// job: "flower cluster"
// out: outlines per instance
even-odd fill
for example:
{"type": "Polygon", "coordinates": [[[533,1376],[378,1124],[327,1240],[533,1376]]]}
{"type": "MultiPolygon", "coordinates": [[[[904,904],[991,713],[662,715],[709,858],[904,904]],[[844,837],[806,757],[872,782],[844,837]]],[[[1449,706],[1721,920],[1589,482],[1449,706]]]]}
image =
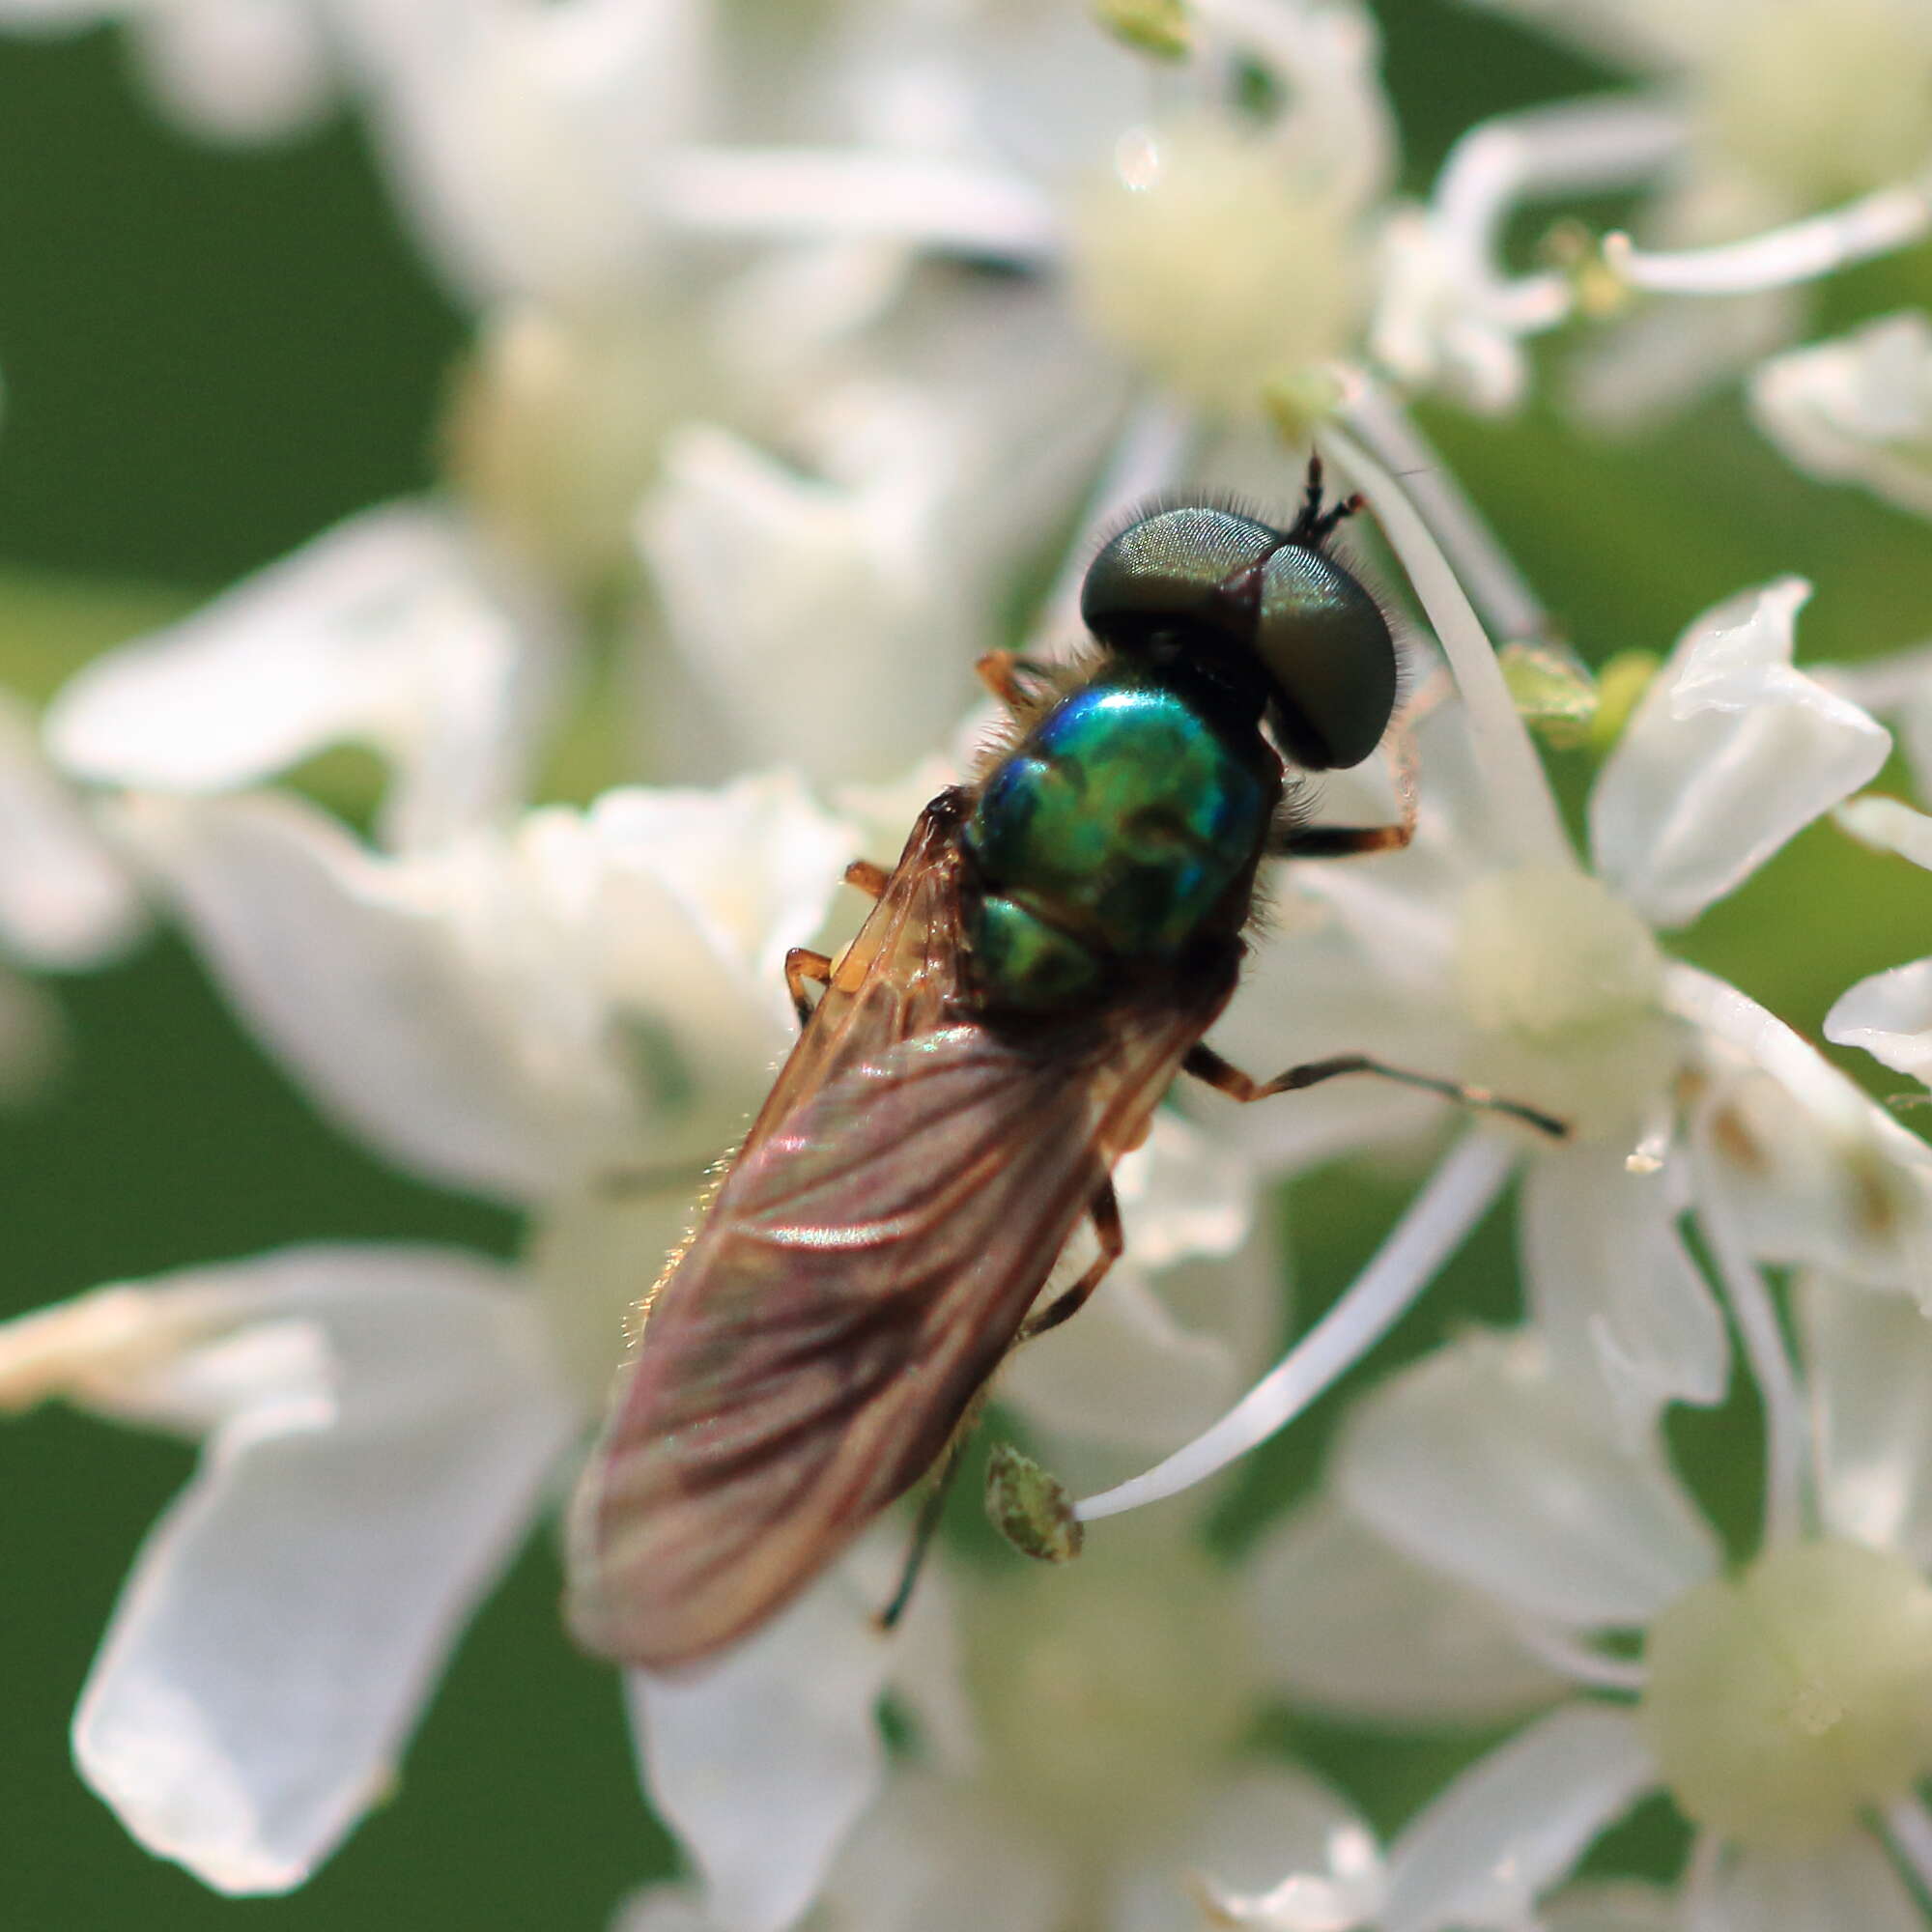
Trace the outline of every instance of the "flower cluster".
{"type": "MultiPolygon", "coordinates": [[[[1071,1570],[995,1567],[945,1537],[903,1620],[883,1631],[906,1526],[889,1518],[791,1607],[701,1671],[626,1679],[640,1780],[683,1864],[612,1907],[625,1932],[1250,1927],[1268,1932],[1889,1932],[1932,1924],[1932,1147],[1797,1028],[1672,948],[1801,836],[1932,869],[1932,645],[1800,668],[1801,577],[1748,582],[1593,674],[1422,433],[1416,407],[1506,417],[1547,387],[1567,462],[1723,386],[1796,469],[1932,517],[1932,319],[1910,308],[1805,341],[1812,286],[1932,233],[1932,17],[1918,0],[1503,4],[1618,71],[1622,85],[1463,128],[1424,195],[1406,195],[1377,19],[1360,0],[288,0],[0,1],[9,30],[115,22],[163,112],[233,145],[291,136],[343,104],[363,124],[403,224],[470,327],[438,426],[438,489],[363,509],[184,619],[78,668],[43,711],[0,711],[0,1102],[57,1070],[56,1010],[32,974],[90,967],[171,922],[244,1029],[327,1121],[403,1172],[514,1216],[517,1254],[327,1238],[105,1286],[0,1323],[0,1408],[55,1400],[199,1444],[198,1467],[141,1548],[79,1698],[75,1764],[138,1842],[231,1894],[301,1886],[385,1791],[458,1634],[589,1456],[642,1298],[795,1035],[786,958],[851,939],[853,861],[890,865],[922,804],[980,768],[975,655],[1077,651],[1079,579],[1100,537],[1149,497],[1293,501],[1312,449],[1364,504],[1351,557],[1404,612],[1406,700],[1385,755],[1323,781],[1311,822],[1408,827],[1400,848],[1264,873],[1262,930],[1213,1047],[1257,1073],[1356,1052],[1391,1069],[1250,1109],[1179,1092],[1117,1172],[1126,1255],[1080,1317],[1016,1350],[993,1395],[1095,1524],[1071,1570]],[[1362,1270],[1312,1322],[1291,1313],[1281,1189],[1347,1162],[1416,1184],[1362,1270]],[[1518,1263],[1508,1325],[1466,1330],[1374,1385],[1350,1375],[1508,1196],[1518,1263]],[[1276,1747],[1287,1711],[1341,1728],[1486,1740],[1434,1793],[1349,1792],[1276,1747]],[[1268,1497],[1231,1540],[1220,1475],[1346,1382],[1313,1491],[1268,1497]],[[290,774],[343,743],[381,760],[366,824],[326,810],[290,774]],[[1628,1872],[1606,1833],[1661,1793],[1675,1850],[1628,1872]],[[1691,1410],[1729,1425],[1715,1472],[1685,1448],[1691,1410]],[[1755,1479],[1748,1538],[1712,1520],[1743,1470],[1755,1479]],[[601,749],[559,803],[558,753],[587,731],[601,749]],[[1549,217],[1626,196],[1629,232],[1549,217]],[[1918,804],[1876,791],[1897,738],[1918,804]]],[[[1932,958],[1842,989],[1823,1037],[1932,1086],[1932,958]]],[[[1092,1259],[1076,1236],[1047,1293],[1092,1259]]]]}

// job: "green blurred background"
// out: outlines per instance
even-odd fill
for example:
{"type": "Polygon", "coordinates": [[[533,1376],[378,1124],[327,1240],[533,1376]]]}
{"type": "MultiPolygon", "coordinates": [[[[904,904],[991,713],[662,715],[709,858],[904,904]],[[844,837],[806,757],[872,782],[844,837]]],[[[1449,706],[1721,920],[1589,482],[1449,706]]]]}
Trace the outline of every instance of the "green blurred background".
{"type": "MultiPolygon", "coordinates": [[[[86,656],[183,609],[361,506],[431,484],[433,423],[466,324],[421,271],[352,121],[272,149],[224,152],[169,132],[129,87],[117,38],[99,31],[71,40],[0,40],[0,681],[41,700],[86,656]]],[[[307,1889],[288,1899],[228,1903],[135,1848],[71,1774],[66,1730],[75,1694],[136,1542],[191,1465],[188,1450],[52,1409],[6,1429],[0,1666],[8,1718],[0,1804],[0,1926],[598,1926],[621,1891],[668,1861],[668,1843],[637,1799],[613,1680],[569,1652],[554,1631],[555,1561],[541,1538],[472,1630],[405,1764],[400,1791],[307,1889]]],[[[0,1312],[18,1311],[100,1283],[311,1238],[423,1238],[511,1252],[515,1230],[504,1216],[396,1178],[330,1131],[237,1033],[183,948],[163,938],[123,966],[60,985],[75,1043],[67,1075],[43,1105],[0,1119],[0,1312]]],[[[1500,428],[1437,412],[1429,421],[1453,466],[1591,659],[1633,645],[1661,649],[1708,603],[1788,569],[1818,580],[1800,636],[1805,656],[1852,658],[1932,638],[1932,544],[1923,526],[1789,471],[1723,399],[1640,444],[1589,444],[1543,412],[1500,428]]],[[[1809,1032],[1852,979],[1929,950],[1932,879],[1815,828],[1684,945],[1809,1032]]],[[[1410,185],[1422,187],[1455,133],[1484,114],[1602,84],[1602,76],[1501,23],[1418,0],[1380,7],[1410,185]]],[[[1390,1181],[1362,1177],[1350,1188],[1304,1189],[1288,1203],[1308,1315],[1343,1284],[1403,1198],[1390,1181]]],[[[1269,1731],[1348,1778],[1378,1820],[1391,1823],[1469,1746],[1368,1741],[1286,1717],[1269,1731]]],[[[1383,1353],[1392,1362],[1423,1347],[1459,1312],[1503,1318],[1513,1306],[1506,1229],[1498,1219],[1383,1353]]],[[[1678,1429],[1680,1452],[1715,1468],[1735,1522],[1748,1520],[1754,1436],[1747,1400],[1678,1429]]],[[[1251,1466],[1228,1523],[1231,1541],[1314,1469],[1326,1409],[1251,1466]]],[[[1827,295],[1828,326],[1932,296],[1924,253],[1852,276],[1827,295]]],[[[1573,800],[1589,775],[1581,753],[1554,758],[1573,800]]],[[[1669,1838],[1654,1815],[1635,1830],[1655,1854],[1669,1838]]]]}

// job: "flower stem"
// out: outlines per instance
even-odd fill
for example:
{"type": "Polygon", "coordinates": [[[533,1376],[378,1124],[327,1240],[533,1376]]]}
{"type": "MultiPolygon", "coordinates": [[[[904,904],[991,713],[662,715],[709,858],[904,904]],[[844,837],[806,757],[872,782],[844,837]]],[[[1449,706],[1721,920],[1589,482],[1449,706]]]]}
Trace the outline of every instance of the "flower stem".
{"type": "Polygon", "coordinates": [[[1436,177],[1430,199],[1433,222],[1456,243],[1466,265],[1498,292],[1509,290],[1520,327],[1550,327],[1570,311],[1570,290],[1561,275],[1541,275],[1507,283],[1496,265],[1500,241],[1510,219],[1524,203],[1625,187],[1661,172],[1681,156],[1689,137],[1684,116],[1642,97],[1612,96],[1539,107],[1483,122],[1457,139],[1436,177]]]}
{"type": "Polygon", "coordinates": [[[1201,1435],[1143,1475],[1079,1502],[1075,1513],[1083,1521],[1112,1516],[1178,1494],[1258,1446],[1295,1417],[1363,1355],[1412,1304],[1494,1202],[1513,1172],[1518,1151],[1512,1139],[1477,1128],[1445,1158],[1358,1279],[1246,1396],[1201,1435]]]}
{"type": "Polygon", "coordinates": [[[1498,837],[1512,846],[1518,864],[1575,867],[1576,861],[1536,752],[1511,698],[1489,637],[1429,526],[1402,487],[1349,436],[1331,429],[1323,439],[1350,479],[1366,494],[1440,641],[1463,698],[1498,837]]]}
{"type": "Polygon", "coordinates": [[[1604,237],[1604,262],[1624,284],[1642,291],[1677,295],[1722,296],[1775,289],[1802,283],[1907,246],[1932,231],[1932,187],[1917,181],[1881,189],[1833,211],[1776,228],[1740,242],[1689,250],[1659,252],[1640,250],[1621,232],[1604,237]]]}
{"type": "Polygon", "coordinates": [[[1477,612],[1491,630],[1510,640],[1533,641],[1549,638],[1553,629],[1546,610],[1432,444],[1401,405],[1370,379],[1350,386],[1341,415],[1376,460],[1405,480],[1416,511],[1452,565],[1477,612]]]}

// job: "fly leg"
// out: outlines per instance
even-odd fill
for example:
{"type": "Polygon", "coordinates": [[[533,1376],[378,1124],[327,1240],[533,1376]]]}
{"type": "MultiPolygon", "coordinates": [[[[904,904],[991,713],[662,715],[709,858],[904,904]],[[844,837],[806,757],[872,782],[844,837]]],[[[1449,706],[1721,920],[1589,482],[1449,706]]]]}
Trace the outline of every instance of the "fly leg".
{"type": "MultiPolygon", "coordinates": [[[[784,967],[785,981],[802,1028],[814,1009],[806,992],[807,984],[830,985],[834,963],[828,955],[810,949],[794,947],[787,952],[784,967]]],[[[843,872],[844,880],[875,900],[883,896],[890,875],[884,867],[867,860],[854,860],[843,872]]]]}
{"type": "Polygon", "coordinates": [[[1394,725],[1386,748],[1401,813],[1398,823],[1383,826],[1352,827],[1296,824],[1292,817],[1280,818],[1271,830],[1268,850],[1275,856],[1294,858],[1340,858],[1406,848],[1414,838],[1418,815],[1417,762],[1411,726],[1414,705],[1394,725]]]}
{"type": "Polygon", "coordinates": [[[1101,1252],[1079,1279],[1053,1299],[1045,1309],[1029,1317],[1018,1332],[1014,1347],[1059,1326],[1080,1309],[1125,1248],[1117,1197],[1110,1178],[1103,1179],[1090,1202],[1090,1210],[1101,1252]]]}
{"type": "MultiPolygon", "coordinates": [[[[899,1581],[891,1601],[878,1617],[880,1630],[891,1632],[904,1612],[963,1457],[967,1442],[988,1397],[983,1387],[968,1407],[934,1470],[917,1519],[899,1581]]],[[[1103,1179],[1089,1205],[1101,1251],[1078,1280],[1021,1326],[1013,1347],[1054,1328],[1077,1312],[1125,1248],[1117,1198],[1110,1179],[1103,1179]]]]}
{"type": "Polygon", "coordinates": [[[1028,712],[1037,704],[1040,689],[1051,690],[1053,682],[1051,674],[1040,666],[1013,651],[1003,649],[987,652],[976,661],[975,672],[990,694],[1009,711],[1018,714],[1028,712]],[[1039,689],[1030,694],[1026,687],[1030,680],[1039,689]]]}
{"type": "Polygon", "coordinates": [[[784,966],[785,980],[802,1027],[808,1022],[814,1008],[805,991],[808,981],[826,987],[830,983],[834,964],[826,954],[808,949],[794,947],[787,952],[784,966]]]}
{"type": "Polygon", "coordinates": [[[1412,820],[1397,824],[1368,827],[1311,825],[1290,829],[1271,841],[1269,850],[1278,856],[1297,858],[1349,857],[1407,847],[1413,836],[1412,820]]]}
{"type": "Polygon", "coordinates": [[[971,1401],[928,1479],[928,1485],[918,1513],[897,1585],[890,1601],[876,1618],[878,1628],[887,1634],[895,1629],[905,1611],[963,1459],[968,1442],[985,1405],[986,1395],[983,1389],[971,1401]]]}
{"type": "Polygon", "coordinates": [[[1296,1065],[1263,1083],[1236,1067],[1205,1044],[1196,1043],[1181,1063],[1184,1070],[1240,1103],[1251,1103],[1281,1093],[1301,1090],[1345,1074],[1369,1073],[1440,1094],[1468,1107],[1504,1114],[1558,1140],[1568,1137],[1567,1123],[1535,1108],[1495,1095],[1488,1090],[1391,1065],[1366,1055],[1349,1054],[1296,1065]]]}

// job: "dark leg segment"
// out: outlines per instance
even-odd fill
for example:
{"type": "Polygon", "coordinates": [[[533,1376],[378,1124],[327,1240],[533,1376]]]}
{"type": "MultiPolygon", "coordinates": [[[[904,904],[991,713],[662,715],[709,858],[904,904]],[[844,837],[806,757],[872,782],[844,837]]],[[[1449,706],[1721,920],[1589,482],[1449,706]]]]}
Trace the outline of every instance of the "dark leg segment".
{"type": "Polygon", "coordinates": [[[1309,858],[1338,858],[1406,848],[1414,838],[1419,813],[1413,731],[1407,714],[1395,722],[1386,749],[1402,814],[1397,824],[1368,827],[1277,824],[1269,848],[1275,856],[1309,858]]]}
{"type": "Polygon", "coordinates": [[[808,982],[829,986],[832,973],[832,960],[825,954],[805,948],[792,948],[787,952],[784,969],[786,982],[802,1028],[810,1018],[813,1008],[805,991],[808,982]]]}
{"type": "Polygon", "coordinates": [[[1112,1180],[1104,1179],[1089,1205],[1101,1252],[1078,1280],[1058,1295],[1044,1310],[1029,1317],[1018,1332],[1014,1347],[1051,1330],[1078,1312],[1124,1250],[1124,1237],[1112,1180]]]}
{"type": "MultiPolygon", "coordinates": [[[[983,1388],[967,1409],[936,1466],[921,1507],[898,1585],[877,1621],[881,1630],[891,1632],[902,1615],[909,1601],[928,1547],[942,1518],[945,1503],[963,1458],[965,1447],[987,1398],[983,1388]]],[[[1125,1244],[1112,1179],[1103,1179],[1089,1206],[1102,1252],[1075,1283],[1021,1326],[1014,1347],[1055,1327],[1078,1311],[1123,1251],[1125,1244]]]]}
{"type": "Polygon", "coordinates": [[[1303,826],[1291,829],[1272,847],[1276,855],[1296,858],[1327,858],[1346,857],[1405,848],[1411,842],[1414,828],[1411,822],[1373,827],[1303,826]]]}
{"type": "Polygon", "coordinates": [[[1281,1093],[1301,1090],[1346,1074],[1368,1073],[1432,1092],[1469,1107],[1505,1114],[1555,1139],[1568,1138],[1568,1124],[1533,1107],[1499,1097],[1486,1090],[1391,1065],[1367,1056],[1352,1053],[1291,1067],[1267,1082],[1259,1082],[1203,1044],[1197,1044],[1183,1060],[1183,1069],[1240,1103],[1251,1103],[1281,1093]]]}
{"type": "Polygon", "coordinates": [[[964,1458],[966,1446],[987,1400],[982,1390],[971,1403],[932,1472],[917,1517],[899,1579],[891,1599],[876,1619],[879,1630],[888,1633],[895,1629],[908,1605],[933,1537],[942,1520],[945,1504],[964,1458]]]}

